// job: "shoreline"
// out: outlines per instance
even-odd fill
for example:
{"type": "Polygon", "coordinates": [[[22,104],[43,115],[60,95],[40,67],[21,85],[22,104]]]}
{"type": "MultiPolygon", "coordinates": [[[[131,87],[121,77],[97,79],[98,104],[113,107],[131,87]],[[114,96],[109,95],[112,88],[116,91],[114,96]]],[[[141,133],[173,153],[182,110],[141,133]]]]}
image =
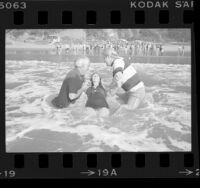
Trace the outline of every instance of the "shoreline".
{"type": "MultiPolygon", "coordinates": [[[[75,54],[66,54],[64,50],[63,51],[60,55],[57,55],[56,52],[55,48],[53,45],[49,45],[28,43],[19,43],[19,42],[14,45],[6,45],[6,60],[27,61],[33,60],[40,61],[47,61],[58,62],[58,63],[62,61],[74,61],[80,56],[85,55],[81,53],[75,54]]],[[[139,55],[133,56],[126,55],[122,56],[127,62],[131,62],[157,64],[191,64],[191,46],[189,46],[185,47],[185,51],[184,56],[179,56],[178,54],[177,45],[166,45],[164,48],[164,54],[161,56],[151,55],[153,56],[143,56],[139,55]]],[[[102,63],[103,59],[100,54],[88,54],[90,55],[84,54],[87,55],[91,60],[91,62],[98,63],[102,63]]]]}
{"type": "MultiPolygon", "coordinates": [[[[6,44],[5,47],[7,49],[17,49],[15,50],[22,49],[31,49],[35,50],[44,49],[42,50],[49,49],[55,49],[55,46],[49,43],[45,44],[41,44],[26,42],[15,42],[12,44],[6,44]]],[[[178,49],[179,45],[166,43],[167,44],[163,44],[163,46],[164,50],[169,51],[177,51],[178,53],[178,49]]],[[[185,52],[191,52],[191,45],[185,45],[185,52]]]]}

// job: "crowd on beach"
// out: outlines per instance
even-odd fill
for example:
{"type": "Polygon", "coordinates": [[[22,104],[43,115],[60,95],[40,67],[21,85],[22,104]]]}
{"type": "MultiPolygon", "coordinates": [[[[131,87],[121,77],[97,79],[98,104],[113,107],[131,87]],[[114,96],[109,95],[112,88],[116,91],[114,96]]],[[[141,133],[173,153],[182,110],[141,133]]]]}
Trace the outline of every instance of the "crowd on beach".
{"type": "MultiPolygon", "coordinates": [[[[133,56],[163,56],[165,53],[164,45],[161,43],[152,42],[148,41],[137,40],[131,41],[127,41],[123,39],[114,41],[109,40],[93,41],[82,42],[80,43],[62,44],[62,42],[58,40],[52,41],[51,44],[55,47],[57,54],[66,53],[64,54],[77,55],[100,56],[99,55],[107,48],[113,48],[119,55],[132,57],[133,56]]],[[[177,51],[177,55],[180,56],[184,56],[184,45],[179,45],[177,51]]]]}

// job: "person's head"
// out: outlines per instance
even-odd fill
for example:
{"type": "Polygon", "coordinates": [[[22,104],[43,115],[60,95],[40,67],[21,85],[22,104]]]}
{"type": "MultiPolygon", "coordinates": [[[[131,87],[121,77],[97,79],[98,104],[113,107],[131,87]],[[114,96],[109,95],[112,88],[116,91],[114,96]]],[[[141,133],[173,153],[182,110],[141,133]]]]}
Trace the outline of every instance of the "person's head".
{"type": "Polygon", "coordinates": [[[112,48],[106,48],[103,53],[104,60],[107,65],[107,66],[111,66],[114,60],[120,57],[118,56],[117,52],[112,48]]]}
{"type": "Polygon", "coordinates": [[[82,58],[78,58],[75,62],[75,66],[79,71],[81,75],[85,75],[86,74],[88,70],[90,65],[90,61],[89,58],[85,57],[80,57],[82,58]]]}
{"type": "Polygon", "coordinates": [[[93,87],[102,86],[101,78],[99,74],[97,73],[93,73],[91,77],[91,84],[93,87]]]}

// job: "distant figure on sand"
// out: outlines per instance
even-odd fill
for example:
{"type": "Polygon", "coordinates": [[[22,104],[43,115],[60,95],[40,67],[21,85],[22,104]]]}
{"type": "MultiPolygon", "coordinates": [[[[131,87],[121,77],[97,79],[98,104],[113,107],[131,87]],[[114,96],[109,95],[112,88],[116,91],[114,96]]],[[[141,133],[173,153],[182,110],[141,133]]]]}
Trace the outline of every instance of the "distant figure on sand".
{"type": "Polygon", "coordinates": [[[80,58],[75,61],[75,65],[74,69],[69,72],[63,82],[58,96],[54,99],[53,98],[52,103],[55,107],[59,108],[63,108],[67,107],[70,103],[74,103],[88,87],[88,83],[83,81],[85,81],[85,76],[88,70],[90,65],[90,60],[86,57],[82,57],[84,58],[80,58]]]}
{"type": "Polygon", "coordinates": [[[106,100],[106,92],[102,84],[101,78],[100,78],[99,74],[95,73],[91,76],[91,87],[88,88],[86,92],[87,98],[86,107],[88,107],[89,109],[86,110],[91,110],[90,108],[91,108],[97,111],[101,117],[104,116],[108,116],[109,114],[109,108],[108,104],[106,100]]]}
{"type": "Polygon", "coordinates": [[[180,56],[184,56],[184,45],[180,46],[178,46],[178,55],[180,56]]]}
{"type": "Polygon", "coordinates": [[[107,66],[111,66],[113,70],[113,80],[109,87],[110,89],[110,95],[114,95],[120,87],[125,91],[128,96],[128,100],[127,104],[123,105],[125,108],[130,109],[135,109],[138,107],[145,97],[145,88],[144,84],[140,79],[138,74],[134,67],[130,64],[126,65],[124,60],[123,58],[118,56],[117,52],[113,49],[112,48],[108,48],[107,50],[106,48],[103,54],[104,58],[105,63],[106,61],[107,66]]]}

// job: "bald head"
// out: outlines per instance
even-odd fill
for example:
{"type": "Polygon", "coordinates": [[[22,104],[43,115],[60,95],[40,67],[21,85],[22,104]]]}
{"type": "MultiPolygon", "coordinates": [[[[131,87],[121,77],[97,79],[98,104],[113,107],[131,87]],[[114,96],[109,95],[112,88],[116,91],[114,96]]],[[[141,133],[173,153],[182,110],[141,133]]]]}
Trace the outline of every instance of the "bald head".
{"type": "Polygon", "coordinates": [[[84,66],[88,66],[90,63],[90,61],[88,57],[80,57],[82,58],[78,58],[75,62],[75,67],[79,68],[84,66]]]}
{"type": "Polygon", "coordinates": [[[118,58],[119,56],[116,51],[112,48],[106,48],[105,50],[104,48],[103,55],[105,57],[107,57],[118,58]]]}
{"type": "Polygon", "coordinates": [[[80,57],[82,58],[78,58],[75,62],[75,67],[80,70],[81,75],[85,75],[87,72],[89,68],[90,62],[89,58],[87,57],[80,57]]]}

